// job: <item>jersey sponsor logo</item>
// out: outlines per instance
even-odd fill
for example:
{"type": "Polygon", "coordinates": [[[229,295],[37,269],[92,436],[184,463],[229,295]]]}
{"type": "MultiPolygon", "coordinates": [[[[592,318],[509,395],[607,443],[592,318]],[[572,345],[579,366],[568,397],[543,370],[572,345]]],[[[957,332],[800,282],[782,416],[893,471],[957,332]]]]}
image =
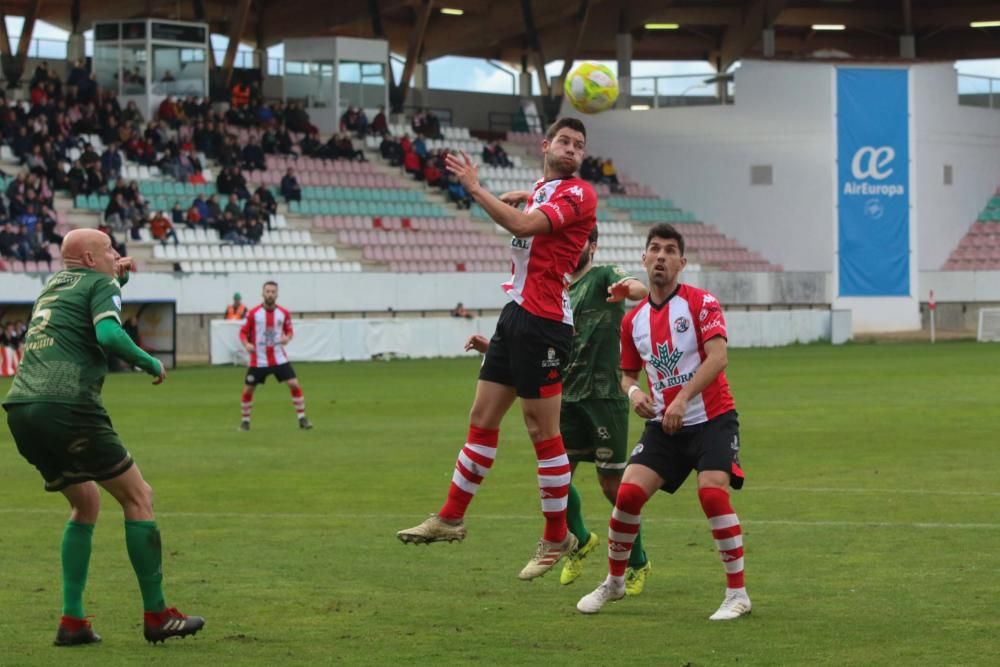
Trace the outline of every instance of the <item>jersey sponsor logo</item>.
{"type": "MultiPolygon", "coordinates": [[[[611,435],[607,427],[603,426],[599,426],[597,429],[597,437],[602,440],[611,440],[611,435]]],[[[611,452],[605,448],[599,448],[596,453],[597,457],[602,459],[606,458],[610,458],[611,452]],[[602,452],[606,452],[606,456],[602,456],[602,452]]]]}
{"type": "Polygon", "coordinates": [[[643,452],[644,446],[642,442],[641,442],[637,444],[636,444],[631,453],[631,456],[635,456],[643,452]]]}
{"type": "Polygon", "coordinates": [[[574,215],[579,216],[580,214],[580,208],[577,202],[568,195],[565,194],[561,196],[563,200],[572,207],[574,215]]]}
{"type": "Polygon", "coordinates": [[[693,378],[694,374],[693,372],[668,377],[653,384],[653,389],[657,391],[661,391],[685,384],[693,378]]]}
{"type": "Polygon", "coordinates": [[[584,192],[581,186],[573,186],[568,188],[566,192],[570,195],[577,197],[581,203],[584,199],[584,192]]]}
{"type": "Polygon", "coordinates": [[[114,295],[113,297],[112,295],[112,300],[116,309],[121,312],[121,300],[120,296],[116,295],[114,295]]]}
{"type": "Polygon", "coordinates": [[[674,320],[674,328],[677,333],[685,333],[690,327],[690,321],[686,317],[682,316],[674,320]]]}
{"type": "Polygon", "coordinates": [[[531,245],[531,239],[529,238],[521,239],[523,238],[513,237],[511,241],[511,245],[513,248],[524,249],[530,249],[531,245]]]}
{"type": "Polygon", "coordinates": [[[275,346],[276,342],[278,338],[277,330],[273,328],[265,328],[262,333],[262,337],[265,345],[270,347],[275,346]]]}
{"type": "Polygon", "coordinates": [[[718,314],[714,314],[716,315],[710,320],[704,323],[702,329],[706,330],[718,327],[722,327],[722,322],[721,318],[718,314]]]}
{"type": "Polygon", "coordinates": [[[559,223],[562,224],[565,222],[565,217],[560,208],[550,203],[544,205],[555,212],[559,220],[559,223]]]}
{"type": "Polygon", "coordinates": [[[650,359],[650,364],[661,373],[668,376],[673,376],[676,370],[677,365],[683,356],[683,351],[679,349],[675,349],[671,353],[667,344],[657,344],[654,354],[650,359]]]}
{"type": "Polygon", "coordinates": [[[67,290],[72,289],[77,285],[84,276],[84,274],[79,274],[67,272],[59,272],[48,282],[47,289],[67,290]]]}

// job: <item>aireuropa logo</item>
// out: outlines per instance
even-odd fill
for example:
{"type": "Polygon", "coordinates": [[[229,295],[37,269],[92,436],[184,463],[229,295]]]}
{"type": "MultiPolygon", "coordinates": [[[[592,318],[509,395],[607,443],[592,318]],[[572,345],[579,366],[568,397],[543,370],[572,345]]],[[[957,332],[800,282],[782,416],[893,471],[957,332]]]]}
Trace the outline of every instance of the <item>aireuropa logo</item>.
{"type": "Polygon", "coordinates": [[[890,146],[868,146],[860,147],[855,153],[851,161],[851,175],[853,179],[844,182],[843,191],[844,195],[897,197],[904,195],[905,189],[904,183],[880,183],[894,174],[895,170],[893,163],[897,152],[890,146]]]}
{"type": "Polygon", "coordinates": [[[872,146],[864,146],[857,151],[852,159],[851,170],[855,179],[860,180],[869,178],[877,180],[883,180],[889,177],[893,172],[893,168],[887,168],[895,158],[895,150],[889,146],[882,146],[877,148],[872,146]]]}

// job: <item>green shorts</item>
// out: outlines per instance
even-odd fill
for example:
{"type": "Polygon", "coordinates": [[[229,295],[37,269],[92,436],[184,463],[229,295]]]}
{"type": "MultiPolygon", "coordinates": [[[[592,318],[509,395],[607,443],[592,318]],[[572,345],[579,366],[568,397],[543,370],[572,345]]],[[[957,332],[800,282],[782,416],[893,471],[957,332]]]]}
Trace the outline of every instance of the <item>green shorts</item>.
{"type": "Polygon", "coordinates": [[[581,401],[563,402],[560,417],[560,429],[570,462],[589,461],[594,462],[599,474],[621,476],[627,463],[629,453],[628,436],[629,402],[624,399],[589,399],[581,401]]]}
{"type": "Polygon", "coordinates": [[[133,460],[114,430],[108,414],[102,407],[56,403],[25,403],[5,405],[8,425],[19,451],[24,458],[38,469],[45,481],[46,491],[59,491],[73,484],[111,479],[127,471],[133,464],[133,460]]]}

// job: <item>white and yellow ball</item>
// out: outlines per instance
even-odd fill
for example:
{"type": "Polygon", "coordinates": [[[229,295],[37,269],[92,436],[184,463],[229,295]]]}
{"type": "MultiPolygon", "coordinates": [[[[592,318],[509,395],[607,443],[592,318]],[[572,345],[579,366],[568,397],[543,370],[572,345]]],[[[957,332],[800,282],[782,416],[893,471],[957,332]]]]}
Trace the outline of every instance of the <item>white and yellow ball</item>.
{"type": "Polygon", "coordinates": [[[604,111],[612,107],[617,99],[619,91],[617,79],[610,69],[606,66],[591,62],[584,62],[571,71],[564,83],[565,95],[575,109],[583,113],[592,114],[604,111]]]}

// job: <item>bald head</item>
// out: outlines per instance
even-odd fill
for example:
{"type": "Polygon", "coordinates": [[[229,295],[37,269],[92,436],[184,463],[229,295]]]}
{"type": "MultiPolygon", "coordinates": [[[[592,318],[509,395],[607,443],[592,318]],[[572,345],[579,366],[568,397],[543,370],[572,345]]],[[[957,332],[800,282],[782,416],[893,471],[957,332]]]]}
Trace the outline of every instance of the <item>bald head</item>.
{"type": "Polygon", "coordinates": [[[69,232],[64,238],[61,248],[61,253],[66,267],[70,269],[83,268],[91,269],[111,276],[115,276],[115,261],[118,257],[117,253],[111,246],[111,239],[107,234],[95,229],[76,229],[69,232]]]}

